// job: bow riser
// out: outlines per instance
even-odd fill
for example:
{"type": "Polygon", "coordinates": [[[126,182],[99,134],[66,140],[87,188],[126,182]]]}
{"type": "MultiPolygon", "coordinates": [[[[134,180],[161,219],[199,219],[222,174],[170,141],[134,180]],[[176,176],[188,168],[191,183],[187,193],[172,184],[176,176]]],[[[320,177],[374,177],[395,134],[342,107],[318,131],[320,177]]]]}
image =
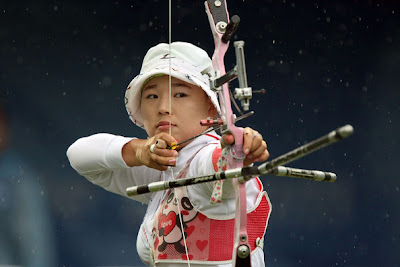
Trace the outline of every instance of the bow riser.
{"type": "MultiPolygon", "coordinates": [[[[227,9],[226,1],[213,1],[209,0],[205,2],[206,11],[209,20],[212,33],[214,38],[215,48],[212,59],[214,69],[218,78],[226,74],[224,61],[224,57],[229,46],[229,39],[236,27],[229,27],[229,15],[227,9]],[[226,32],[228,26],[229,32],[226,32]]],[[[245,183],[240,183],[238,177],[232,181],[235,189],[236,201],[234,244],[232,259],[232,266],[251,266],[250,251],[250,246],[248,242],[247,225],[247,196],[245,183]]],[[[214,88],[218,91],[224,125],[222,131],[223,134],[229,133],[233,135],[235,141],[234,145],[230,148],[228,156],[228,168],[239,168],[243,166],[243,160],[245,156],[243,152],[243,128],[235,127],[235,117],[232,111],[228,83],[224,83],[221,88],[214,88]]],[[[210,85],[214,86],[214,80],[210,85]]]]}

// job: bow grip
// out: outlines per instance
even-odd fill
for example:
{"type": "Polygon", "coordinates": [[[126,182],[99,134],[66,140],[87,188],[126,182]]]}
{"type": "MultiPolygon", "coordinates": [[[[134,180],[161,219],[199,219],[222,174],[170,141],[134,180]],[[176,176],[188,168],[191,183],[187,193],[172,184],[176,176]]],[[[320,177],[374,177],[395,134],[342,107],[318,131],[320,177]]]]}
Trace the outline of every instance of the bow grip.
{"type": "Polygon", "coordinates": [[[243,161],[246,156],[243,151],[243,128],[241,127],[237,127],[233,125],[232,127],[228,128],[228,132],[233,135],[233,136],[235,140],[233,145],[231,146],[232,162],[230,162],[230,167],[233,168],[242,167],[243,165],[243,161]]]}

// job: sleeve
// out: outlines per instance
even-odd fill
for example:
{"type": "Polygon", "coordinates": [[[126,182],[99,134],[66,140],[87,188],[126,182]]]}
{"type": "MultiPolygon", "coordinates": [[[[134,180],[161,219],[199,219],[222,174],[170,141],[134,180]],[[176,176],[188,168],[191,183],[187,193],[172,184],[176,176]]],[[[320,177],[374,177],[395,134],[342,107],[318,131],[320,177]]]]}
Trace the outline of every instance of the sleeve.
{"type": "Polygon", "coordinates": [[[151,177],[159,178],[155,172],[145,174],[147,168],[143,166],[136,167],[132,167],[127,166],[122,157],[122,147],[134,138],[130,138],[104,133],[101,133],[81,138],[74,142],[67,150],[67,156],[72,167],[81,175],[94,184],[102,187],[106,190],[147,204],[150,199],[150,194],[138,196],[128,197],[125,190],[128,187],[150,182],[151,177]]]}

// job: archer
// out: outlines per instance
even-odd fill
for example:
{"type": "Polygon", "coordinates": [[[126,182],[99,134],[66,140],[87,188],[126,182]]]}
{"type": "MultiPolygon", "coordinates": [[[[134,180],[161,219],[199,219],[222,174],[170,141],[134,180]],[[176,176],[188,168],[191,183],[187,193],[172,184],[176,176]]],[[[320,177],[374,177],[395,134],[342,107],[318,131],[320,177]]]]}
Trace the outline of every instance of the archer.
{"type": "MultiPolygon", "coordinates": [[[[109,191],[128,197],[125,190],[129,186],[209,174],[226,168],[227,147],[235,143],[233,135],[227,134],[219,136],[212,127],[201,125],[199,121],[208,118],[216,118],[220,112],[220,106],[215,92],[210,89],[210,78],[216,76],[211,60],[205,51],[189,43],[177,42],[170,44],[160,44],[150,49],[144,58],[140,74],[133,79],[126,90],[126,108],[131,119],[136,125],[145,129],[150,138],[144,140],[101,133],[79,139],[69,147],[67,154],[72,167],[91,182],[109,191]]],[[[206,183],[129,197],[148,205],[146,213],[137,238],[137,248],[140,258],[147,264],[161,266],[186,266],[186,261],[209,266],[231,266],[232,258],[235,211],[235,194],[232,180],[206,183]]],[[[263,241],[271,209],[270,202],[260,180],[256,178],[246,182],[247,220],[252,266],[264,266],[263,241]]],[[[244,128],[243,133],[243,166],[248,166],[257,161],[266,161],[269,156],[266,143],[258,132],[250,128],[244,128]]]]}

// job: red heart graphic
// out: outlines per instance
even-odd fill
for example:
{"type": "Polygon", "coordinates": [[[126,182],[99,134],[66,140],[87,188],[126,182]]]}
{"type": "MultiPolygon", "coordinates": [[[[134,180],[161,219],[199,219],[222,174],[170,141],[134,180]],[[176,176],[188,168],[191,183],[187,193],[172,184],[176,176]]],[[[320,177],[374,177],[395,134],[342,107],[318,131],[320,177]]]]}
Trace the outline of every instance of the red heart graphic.
{"type": "Polygon", "coordinates": [[[159,218],[158,228],[160,229],[164,228],[164,232],[163,235],[166,236],[172,231],[176,224],[176,214],[172,211],[170,211],[167,216],[164,214],[160,215],[159,218]]]}
{"type": "Polygon", "coordinates": [[[159,254],[158,257],[158,259],[167,259],[167,256],[169,255],[165,254],[159,254]]]}
{"type": "Polygon", "coordinates": [[[204,221],[207,217],[204,215],[200,213],[198,213],[198,217],[203,223],[204,221]]]}
{"type": "Polygon", "coordinates": [[[196,226],[193,225],[189,226],[186,230],[187,236],[189,237],[192,233],[194,231],[195,227],[196,226]]]}
{"type": "MultiPolygon", "coordinates": [[[[186,254],[182,255],[181,256],[183,260],[187,260],[187,258],[186,254]]],[[[189,256],[189,260],[192,260],[193,259],[193,255],[187,255],[189,256]]]]}
{"type": "Polygon", "coordinates": [[[208,241],[206,240],[202,241],[198,240],[196,243],[197,249],[198,247],[200,251],[203,251],[208,244],[208,241]]]}

